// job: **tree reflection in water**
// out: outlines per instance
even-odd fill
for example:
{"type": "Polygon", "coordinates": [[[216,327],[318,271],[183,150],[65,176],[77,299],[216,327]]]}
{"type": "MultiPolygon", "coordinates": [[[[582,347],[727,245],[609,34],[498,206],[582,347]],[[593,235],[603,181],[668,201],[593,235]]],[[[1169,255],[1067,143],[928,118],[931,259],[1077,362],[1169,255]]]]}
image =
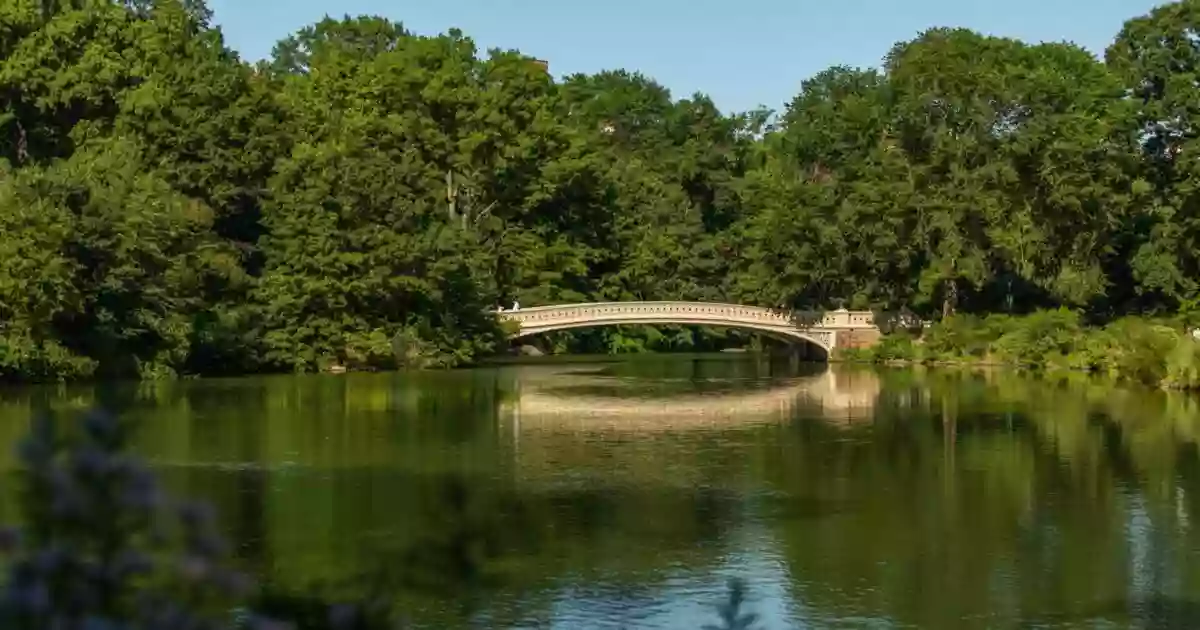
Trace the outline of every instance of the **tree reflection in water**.
{"type": "Polygon", "coordinates": [[[754,625],[758,618],[756,614],[742,611],[746,605],[747,587],[744,581],[738,579],[730,580],[728,601],[718,606],[718,612],[721,621],[720,625],[706,624],[702,630],[753,630],[754,625]]]}
{"type": "MultiPolygon", "coordinates": [[[[626,423],[615,412],[602,422],[579,422],[518,403],[546,378],[523,381],[520,370],[483,370],[467,373],[271,379],[147,385],[113,398],[141,425],[133,444],[174,491],[211,500],[221,508],[223,533],[235,543],[236,565],[265,580],[259,611],[327,623],[329,602],[371,602],[356,609],[360,618],[394,619],[400,610],[420,627],[570,627],[574,626],[696,627],[723,622],[714,605],[729,574],[745,576],[753,586],[756,627],[863,625],[956,628],[977,623],[991,627],[1196,626],[1192,592],[1200,592],[1200,540],[1195,525],[1200,514],[1200,407],[1195,398],[1111,387],[1099,381],[1055,382],[1004,375],[904,370],[872,372],[873,392],[832,391],[821,401],[811,390],[739,413],[735,406],[712,422],[674,422],[668,409],[626,423]],[[523,412],[519,420],[503,415],[512,406],[523,412]]],[[[13,443],[27,430],[35,392],[0,392],[0,442],[13,443]]],[[[734,392],[745,379],[756,396],[793,381],[773,375],[716,381],[720,368],[704,366],[703,402],[734,392]]],[[[11,523],[18,517],[12,484],[0,487],[0,514],[11,523]]],[[[45,396],[83,408],[97,399],[84,389],[45,396]]],[[[608,373],[586,395],[594,397],[621,380],[608,373]]],[[[675,395],[692,387],[683,375],[667,389],[675,395]]],[[[642,368],[640,392],[653,370],[642,368]]],[[[14,467],[5,451],[0,468],[14,467]]]]}
{"type": "MultiPolygon", "coordinates": [[[[453,477],[444,484],[433,511],[445,526],[429,530],[441,533],[400,554],[397,572],[382,571],[351,586],[361,596],[338,603],[330,600],[329,589],[305,595],[278,590],[268,583],[256,591],[241,575],[229,569],[223,554],[228,547],[212,529],[210,512],[203,504],[174,502],[160,491],[152,474],[126,452],[127,427],[107,413],[87,414],[78,435],[66,437],[48,417],[35,423],[35,431],[21,446],[24,479],[24,529],[0,531],[0,551],[7,553],[9,570],[0,601],[0,621],[6,629],[61,628],[65,630],[131,629],[195,630],[243,627],[260,629],[363,630],[394,627],[404,623],[395,606],[394,590],[413,587],[441,596],[453,595],[462,603],[461,618],[469,618],[471,596],[504,583],[489,567],[512,544],[497,533],[521,530],[521,508],[512,509],[512,497],[480,494],[464,478],[453,477]],[[170,546],[171,525],[178,521],[178,544],[170,546]],[[496,515],[515,515],[504,527],[496,527],[496,515]],[[364,584],[374,596],[363,598],[364,584]]],[[[723,625],[705,628],[748,630],[756,616],[741,612],[746,600],[744,583],[733,581],[728,602],[718,608],[723,625]]]]}

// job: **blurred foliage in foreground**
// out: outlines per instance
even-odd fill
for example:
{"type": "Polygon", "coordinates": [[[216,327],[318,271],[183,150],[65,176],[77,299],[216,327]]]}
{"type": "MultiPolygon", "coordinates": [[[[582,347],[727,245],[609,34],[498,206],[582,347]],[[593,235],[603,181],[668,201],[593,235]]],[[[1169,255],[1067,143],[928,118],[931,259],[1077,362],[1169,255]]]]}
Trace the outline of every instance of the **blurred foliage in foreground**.
{"type": "MultiPolygon", "coordinates": [[[[16,630],[369,630],[405,627],[403,620],[386,597],[375,597],[366,602],[334,603],[322,597],[276,591],[235,570],[226,541],[215,531],[213,511],[205,504],[175,500],[163,492],[152,472],[126,451],[129,426],[104,413],[91,412],[81,422],[62,430],[49,417],[38,419],[30,436],[20,445],[23,527],[0,529],[0,564],[8,570],[0,592],[0,627],[16,630]]],[[[729,601],[715,608],[723,625],[705,628],[749,630],[756,617],[743,611],[746,601],[744,583],[731,581],[729,601]]]]}
{"type": "Polygon", "coordinates": [[[226,542],[215,532],[212,511],[204,504],[175,501],[161,490],[153,474],[125,450],[128,427],[106,414],[92,413],[70,431],[60,431],[51,420],[42,418],[21,446],[24,526],[0,533],[0,547],[6,555],[8,575],[0,596],[0,626],[13,629],[114,630],[191,630],[239,628],[266,630],[288,628],[360,630],[394,627],[385,608],[362,605],[334,605],[272,594],[259,589],[250,578],[231,568],[226,542]]]}

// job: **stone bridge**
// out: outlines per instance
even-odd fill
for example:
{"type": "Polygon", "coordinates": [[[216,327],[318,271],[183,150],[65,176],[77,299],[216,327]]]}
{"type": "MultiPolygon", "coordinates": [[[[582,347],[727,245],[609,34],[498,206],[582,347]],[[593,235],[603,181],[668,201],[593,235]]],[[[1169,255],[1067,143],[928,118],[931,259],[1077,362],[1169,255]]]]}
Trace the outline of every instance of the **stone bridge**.
{"type": "Polygon", "coordinates": [[[497,313],[502,321],[518,323],[520,328],[511,335],[514,339],[553,331],[609,325],[642,325],[649,324],[702,325],[750,330],[784,340],[806,342],[823,349],[826,359],[834,349],[870,345],[880,336],[871,311],[784,312],[761,307],[716,303],[658,301],[654,302],[610,302],[543,306],[497,313]]]}

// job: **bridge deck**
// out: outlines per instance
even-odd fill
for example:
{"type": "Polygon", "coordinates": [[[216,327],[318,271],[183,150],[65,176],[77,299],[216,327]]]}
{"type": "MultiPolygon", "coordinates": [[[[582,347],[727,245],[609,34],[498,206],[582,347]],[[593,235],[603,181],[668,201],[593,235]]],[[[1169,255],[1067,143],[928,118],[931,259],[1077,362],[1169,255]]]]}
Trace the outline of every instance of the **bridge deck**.
{"type": "Polygon", "coordinates": [[[541,306],[513,311],[499,311],[501,320],[518,323],[520,327],[514,338],[558,330],[609,325],[662,324],[705,325],[754,330],[775,336],[801,340],[817,345],[828,352],[838,345],[838,334],[866,330],[878,332],[873,313],[869,311],[788,312],[754,306],[714,303],[656,301],[652,302],[610,302],[541,306]]]}

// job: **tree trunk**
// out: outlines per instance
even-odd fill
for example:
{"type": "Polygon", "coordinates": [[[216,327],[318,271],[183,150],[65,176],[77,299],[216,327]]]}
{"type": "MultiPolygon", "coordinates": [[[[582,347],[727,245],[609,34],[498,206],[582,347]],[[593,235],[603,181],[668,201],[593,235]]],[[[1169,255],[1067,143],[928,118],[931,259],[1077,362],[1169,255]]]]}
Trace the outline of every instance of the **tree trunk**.
{"type": "Polygon", "coordinates": [[[16,158],[18,166],[24,164],[28,159],[28,143],[27,134],[25,129],[19,119],[17,122],[17,129],[16,158]]]}
{"type": "Polygon", "coordinates": [[[947,281],[945,294],[942,307],[942,318],[945,319],[954,314],[958,299],[957,282],[952,279],[947,281]]]}
{"type": "Polygon", "coordinates": [[[447,171],[446,176],[446,193],[448,205],[448,211],[449,219],[452,223],[457,217],[457,210],[456,206],[457,196],[457,192],[454,188],[453,183],[453,175],[451,171],[447,171]]]}

